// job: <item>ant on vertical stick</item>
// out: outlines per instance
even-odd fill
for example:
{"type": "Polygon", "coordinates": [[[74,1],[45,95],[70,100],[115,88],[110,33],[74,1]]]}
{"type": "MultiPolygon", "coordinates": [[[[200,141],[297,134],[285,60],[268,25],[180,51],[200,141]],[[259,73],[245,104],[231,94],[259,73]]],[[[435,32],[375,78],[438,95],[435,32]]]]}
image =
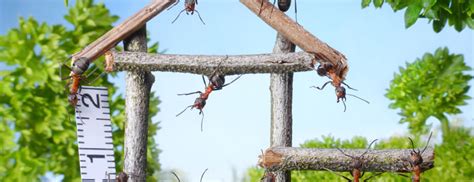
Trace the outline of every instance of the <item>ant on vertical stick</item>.
{"type": "Polygon", "coordinates": [[[427,148],[429,143],[432,136],[432,131],[429,136],[428,140],[424,148],[420,151],[419,149],[415,150],[415,146],[413,141],[409,136],[408,139],[410,140],[412,147],[412,151],[410,151],[410,164],[412,167],[413,172],[412,181],[417,182],[419,182],[422,170],[421,169],[421,165],[423,162],[423,160],[422,155],[427,148]]]}
{"type": "MultiPolygon", "coordinates": [[[[357,182],[359,182],[359,179],[363,176],[365,172],[362,171],[364,167],[364,162],[365,164],[366,160],[364,157],[364,155],[368,153],[370,148],[375,141],[377,141],[377,139],[376,139],[372,141],[367,148],[366,151],[359,156],[355,157],[347,154],[341,149],[337,147],[335,148],[338,150],[344,155],[352,159],[352,161],[350,165],[352,169],[351,174],[353,178],[353,180],[347,177],[337,173],[329,169],[325,168],[325,169],[338,175],[344,178],[350,182],[352,181],[357,182]]],[[[374,175],[373,175],[364,180],[364,181],[368,181],[369,179],[379,175],[383,173],[379,173],[374,175]]]]}
{"type": "Polygon", "coordinates": [[[326,62],[322,62],[324,63],[319,64],[317,69],[316,70],[317,74],[320,76],[325,76],[329,77],[332,81],[328,81],[322,85],[322,87],[311,86],[311,88],[315,88],[320,90],[324,89],[327,84],[331,83],[335,88],[336,95],[337,99],[337,103],[339,103],[339,101],[342,101],[344,106],[344,113],[346,110],[346,103],[345,105],[346,95],[348,95],[357,98],[369,104],[369,102],[368,101],[357,96],[352,94],[347,94],[346,91],[345,87],[341,86],[343,85],[347,86],[350,89],[357,91],[357,90],[351,87],[344,82],[342,75],[341,77],[342,71],[338,71],[333,64],[326,62]]]}
{"type": "MultiPolygon", "coordinates": [[[[231,84],[241,77],[242,75],[239,76],[233,80],[229,83],[225,84],[225,75],[222,74],[218,72],[220,66],[222,62],[219,63],[219,64],[212,74],[208,77],[209,81],[209,84],[207,84],[203,74],[202,78],[205,88],[205,89],[204,93],[200,91],[192,92],[191,93],[177,94],[180,96],[185,95],[200,94],[198,98],[196,98],[193,105],[191,105],[187,106],[184,110],[177,114],[176,117],[180,115],[186,111],[189,108],[193,109],[194,108],[198,109],[200,111],[199,114],[202,115],[201,124],[201,131],[203,131],[203,124],[204,114],[202,110],[204,107],[209,96],[212,91],[219,90],[231,84]]],[[[228,56],[224,59],[225,61],[228,57],[228,56]]]]}
{"type": "MultiPolygon", "coordinates": [[[[186,11],[186,15],[187,13],[189,16],[189,12],[192,16],[193,15],[195,11],[196,12],[202,23],[205,25],[205,24],[201,17],[199,12],[195,9],[195,5],[199,3],[198,2],[197,0],[185,0],[184,6],[186,7],[182,10],[180,12],[177,16],[172,22],[173,23],[177,20],[182,12],[186,11]]],[[[179,0],[178,1],[167,9],[168,10],[170,9],[179,3],[179,0]]]]}

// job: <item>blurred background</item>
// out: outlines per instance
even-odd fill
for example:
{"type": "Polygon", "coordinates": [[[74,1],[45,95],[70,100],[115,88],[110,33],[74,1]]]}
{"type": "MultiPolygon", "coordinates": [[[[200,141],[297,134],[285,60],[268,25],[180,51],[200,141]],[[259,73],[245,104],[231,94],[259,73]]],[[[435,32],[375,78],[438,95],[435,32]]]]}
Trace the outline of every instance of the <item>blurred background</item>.
{"type": "MultiPolygon", "coordinates": [[[[474,2],[462,5],[449,1],[448,5],[435,1],[421,1],[403,6],[396,1],[352,1],[346,0],[318,1],[298,0],[298,22],[317,37],[342,53],[348,58],[350,69],[345,82],[360,91],[347,91],[368,100],[370,105],[348,95],[346,113],[342,104],[337,102],[332,86],[320,91],[309,87],[314,85],[319,86],[329,80],[313,72],[295,73],[293,91],[293,146],[328,148],[336,146],[351,148],[365,148],[371,140],[380,139],[375,148],[410,148],[407,136],[415,137],[418,144],[424,145],[430,130],[435,136],[430,145],[436,147],[436,168],[429,171],[428,180],[433,181],[454,179],[467,180],[474,178],[472,128],[474,124],[472,92],[472,75],[474,44],[473,28],[474,2]],[[447,12],[463,6],[467,15],[447,12]],[[440,30],[443,18],[449,19],[440,30]],[[442,122],[449,123],[448,128],[440,126],[442,122]],[[363,9],[365,3],[371,4],[363,9]],[[427,18],[418,18],[420,14],[427,18]]],[[[150,0],[96,0],[72,1],[44,0],[1,0],[0,8],[0,164],[0,179],[10,180],[35,179],[43,181],[78,181],[79,177],[74,121],[68,119],[74,109],[67,104],[65,82],[59,79],[57,69],[68,55],[78,52],[86,45],[148,4],[150,0]]],[[[169,171],[176,171],[183,181],[198,181],[203,170],[209,168],[203,181],[257,181],[263,173],[256,166],[258,154],[269,146],[270,110],[269,74],[245,75],[231,85],[211,94],[205,107],[204,132],[200,131],[200,116],[197,110],[188,111],[176,118],[177,113],[194,102],[195,96],[177,96],[177,94],[204,90],[200,75],[162,72],[155,72],[154,95],[152,103],[152,123],[149,156],[149,181],[172,181],[169,171]]],[[[277,33],[237,0],[201,0],[196,7],[206,25],[202,24],[197,15],[181,15],[175,23],[170,23],[184,7],[183,0],[177,6],[160,14],[147,23],[150,51],[168,54],[219,55],[258,54],[272,52],[277,33]]],[[[92,84],[110,87],[114,134],[118,172],[122,166],[123,121],[124,72],[105,76],[92,84]]],[[[294,181],[309,181],[317,179],[336,180],[343,179],[329,172],[293,172],[294,181]]],[[[385,174],[375,180],[409,181],[408,178],[385,174]]],[[[295,17],[293,4],[287,14],[291,17],[295,17]]],[[[102,60],[98,60],[96,65],[102,68],[102,60]]]]}

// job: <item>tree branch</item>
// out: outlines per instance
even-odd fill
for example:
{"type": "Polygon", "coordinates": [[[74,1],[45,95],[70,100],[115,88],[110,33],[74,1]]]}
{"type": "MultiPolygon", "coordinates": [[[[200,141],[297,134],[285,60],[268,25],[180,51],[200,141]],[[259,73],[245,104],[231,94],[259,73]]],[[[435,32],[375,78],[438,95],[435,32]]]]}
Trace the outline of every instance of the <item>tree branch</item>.
{"type": "MultiPolygon", "coordinates": [[[[289,170],[324,170],[328,169],[341,172],[351,171],[351,165],[352,159],[346,156],[336,149],[314,149],[302,148],[280,147],[273,147],[266,150],[263,156],[259,156],[259,165],[270,171],[289,170]]],[[[389,150],[369,150],[364,159],[362,171],[371,172],[411,172],[410,157],[410,153],[411,149],[391,149],[389,150]]],[[[423,172],[434,167],[434,152],[433,148],[428,148],[422,156],[424,162],[420,165],[423,172]]],[[[356,157],[359,156],[367,150],[365,149],[343,149],[343,151],[349,155],[356,157]]]]}
{"type": "Polygon", "coordinates": [[[94,61],[98,57],[102,55],[107,51],[111,49],[121,41],[129,36],[145,25],[147,21],[154,17],[175,2],[177,0],[152,0],[151,4],[148,5],[129,18],[106,33],[87,46],[79,52],[73,54],[73,59],[75,60],[81,57],[85,57],[90,62],[94,61]]]}
{"type": "Polygon", "coordinates": [[[113,68],[115,71],[130,70],[164,71],[173,72],[193,73],[196,74],[210,75],[220,63],[221,64],[219,70],[222,74],[227,75],[253,73],[288,73],[302,71],[308,71],[312,70],[314,56],[305,52],[293,53],[266,54],[250,55],[224,56],[185,55],[173,55],[151,54],[136,52],[112,52],[115,60],[113,68]]]}
{"type": "Polygon", "coordinates": [[[326,61],[330,62],[334,65],[336,65],[338,70],[343,70],[345,71],[340,75],[343,79],[348,70],[347,61],[346,57],[338,51],[334,49],[327,44],[323,42],[306,30],[300,25],[295,22],[285,14],[273,6],[269,1],[266,0],[241,0],[240,1],[265,22],[290,41],[305,51],[315,53],[316,58],[326,61]],[[263,1],[263,6],[261,7],[262,1],[263,1]]]}

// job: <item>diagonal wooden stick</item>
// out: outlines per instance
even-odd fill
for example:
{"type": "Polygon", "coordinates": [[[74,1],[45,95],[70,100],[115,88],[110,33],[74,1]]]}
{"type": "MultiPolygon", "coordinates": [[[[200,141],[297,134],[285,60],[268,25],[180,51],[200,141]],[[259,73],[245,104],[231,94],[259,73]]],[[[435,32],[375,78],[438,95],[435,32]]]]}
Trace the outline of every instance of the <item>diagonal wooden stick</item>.
{"type": "Polygon", "coordinates": [[[344,55],[316,37],[306,30],[300,25],[294,21],[282,12],[274,7],[268,0],[240,0],[245,6],[253,12],[265,22],[273,28],[279,33],[296,45],[305,51],[310,53],[314,53],[317,59],[325,61],[330,62],[334,65],[336,65],[338,69],[343,71],[338,75],[343,79],[348,69],[347,60],[344,55]],[[263,6],[262,6],[262,1],[263,1],[263,6]]]}
{"type": "Polygon", "coordinates": [[[154,17],[168,7],[173,4],[177,0],[153,0],[151,3],[123,22],[115,27],[99,38],[87,46],[79,52],[73,54],[73,60],[76,60],[81,57],[85,57],[90,63],[102,55],[107,51],[111,49],[119,42],[126,38],[133,33],[144,26],[147,21],[154,17]]]}

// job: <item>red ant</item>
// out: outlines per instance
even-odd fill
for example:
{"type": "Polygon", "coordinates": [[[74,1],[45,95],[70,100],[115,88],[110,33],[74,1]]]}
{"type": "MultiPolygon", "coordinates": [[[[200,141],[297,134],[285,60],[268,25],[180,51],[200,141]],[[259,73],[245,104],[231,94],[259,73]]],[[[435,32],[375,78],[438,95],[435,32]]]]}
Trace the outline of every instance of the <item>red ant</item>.
{"type": "MultiPolygon", "coordinates": [[[[172,22],[173,23],[177,20],[182,12],[186,11],[186,13],[188,16],[190,12],[191,15],[193,15],[195,11],[196,12],[202,23],[205,25],[205,24],[201,17],[199,12],[195,9],[195,5],[199,3],[198,2],[197,0],[185,0],[185,5],[184,3],[185,8],[181,11],[180,12],[177,16],[172,22]]],[[[179,3],[179,0],[178,1],[167,9],[168,10],[170,9],[179,3]]]]}
{"type": "Polygon", "coordinates": [[[418,182],[420,181],[421,171],[422,173],[421,164],[423,163],[423,159],[421,155],[422,155],[427,148],[429,143],[432,136],[432,131],[429,136],[428,140],[425,147],[420,152],[419,148],[418,150],[415,150],[415,148],[413,140],[409,137],[407,138],[410,140],[412,147],[412,151],[410,151],[410,165],[411,165],[413,169],[413,174],[412,179],[414,182],[418,182]]]}
{"type": "Polygon", "coordinates": [[[357,89],[355,89],[346,84],[341,77],[342,76],[338,76],[340,71],[336,71],[331,63],[324,62],[320,64],[316,70],[316,71],[319,76],[326,76],[330,78],[332,80],[325,83],[324,83],[322,87],[319,87],[313,86],[310,88],[315,88],[320,90],[324,89],[325,86],[330,83],[335,87],[335,90],[337,98],[337,103],[339,103],[340,99],[343,103],[344,107],[344,113],[346,110],[346,103],[345,105],[346,95],[348,95],[357,98],[369,104],[369,102],[368,101],[357,96],[352,94],[348,94],[346,93],[346,89],[341,84],[345,85],[346,86],[350,89],[357,91],[357,89]]]}
{"type": "MultiPolygon", "coordinates": [[[[180,96],[185,95],[200,94],[198,98],[196,98],[193,105],[191,105],[187,106],[184,110],[177,114],[176,117],[180,115],[186,111],[189,108],[193,109],[194,108],[199,109],[199,114],[201,115],[202,113],[201,126],[201,131],[203,131],[203,124],[204,114],[202,110],[204,107],[209,96],[212,91],[219,90],[231,84],[241,77],[242,75],[239,76],[233,80],[229,83],[225,84],[225,76],[222,74],[218,73],[218,70],[222,61],[217,67],[215,71],[209,77],[209,84],[207,84],[205,80],[204,75],[202,77],[203,82],[205,86],[205,91],[204,93],[200,91],[192,92],[191,93],[177,94],[180,96]]],[[[224,58],[227,59],[228,57],[224,58]]]]}
{"type": "MultiPolygon", "coordinates": [[[[365,160],[364,155],[368,153],[370,148],[375,141],[377,141],[377,138],[370,143],[365,152],[360,155],[361,156],[356,157],[346,154],[343,150],[337,147],[335,148],[338,150],[344,155],[352,159],[352,161],[350,165],[352,169],[351,174],[353,176],[353,180],[347,177],[337,173],[329,169],[325,168],[325,169],[338,175],[344,178],[350,182],[352,181],[357,182],[359,182],[359,179],[363,176],[365,172],[360,173],[364,167],[365,160]]],[[[364,180],[364,181],[368,181],[369,179],[379,175],[383,173],[379,173],[374,175],[373,175],[364,180]]]]}

